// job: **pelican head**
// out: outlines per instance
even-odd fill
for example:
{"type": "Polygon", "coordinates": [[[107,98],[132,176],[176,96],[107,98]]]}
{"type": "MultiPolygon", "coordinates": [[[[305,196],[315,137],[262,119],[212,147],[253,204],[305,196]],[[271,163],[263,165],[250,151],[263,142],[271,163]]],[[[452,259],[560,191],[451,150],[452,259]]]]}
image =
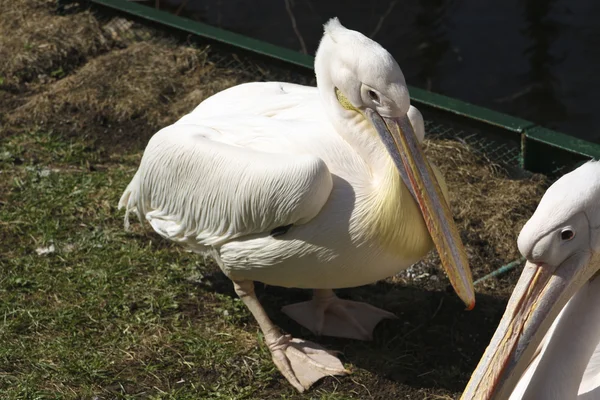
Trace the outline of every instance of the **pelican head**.
{"type": "Polygon", "coordinates": [[[432,170],[421,149],[419,142],[422,138],[422,127],[413,127],[409,119],[410,97],[402,71],[390,53],[377,43],[358,32],[344,28],[336,17],[325,24],[325,33],[315,57],[315,67],[318,87],[327,112],[332,116],[331,120],[336,128],[359,152],[371,153],[383,144],[397,168],[405,184],[419,205],[430,234],[442,260],[442,264],[456,292],[470,310],[474,307],[475,300],[471,273],[464,248],[447,204],[432,170]]]}
{"type": "Polygon", "coordinates": [[[518,239],[519,250],[528,260],[507,306],[505,313],[487,349],[464,392],[462,399],[507,399],[510,395],[532,359],[536,350],[555,319],[566,304],[582,285],[592,279],[600,268],[600,162],[588,162],[555,182],[545,193],[533,215],[523,228],[518,239]]]}

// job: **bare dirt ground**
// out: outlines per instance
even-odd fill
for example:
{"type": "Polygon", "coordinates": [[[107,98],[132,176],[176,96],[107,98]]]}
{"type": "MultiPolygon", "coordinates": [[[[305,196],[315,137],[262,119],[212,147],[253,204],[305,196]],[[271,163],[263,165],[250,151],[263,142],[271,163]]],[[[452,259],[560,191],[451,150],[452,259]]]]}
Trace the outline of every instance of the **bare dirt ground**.
{"type": "MultiPolygon", "coordinates": [[[[137,225],[133,233],[123,233],[121,213],[116,210],[117,199],[136,169],[146,142],[156,131],[189,111],[205,98],[232,85],[248,81],[282,79],[281,71],[269,70],[221,50],[175,40],[142,24],[97,13],[75,3],[59,15],[54,1],[38,0],[0,1],[0,206],[0,313],[6,317],[0,324],[0,389],[7,398],[270,398],[451,399],[458,398],[495,328],[520,270],[480,284],[476,309],[468,313],[450,289],[434,252],[407,272],[370,286],[338,291],[341,297],[362,300],[395,313],[400,319],[381,323],[372,342],[313,337],[280,312],[280,306],[309,297],[306,291],[258,286],[259,298],[274,321],[286,331],[343,352],[342,359],[353,372],[350,377],[324,379],[305,395],[295,393],[272,365],[255,322],[237,299],[230,283],[210,261],[184,252],[137,225]]],[[[541,175],[516,181],[465,145],[452,140],[427,140],[426,152],[447,177],[453,208],[476,279],[517,258],[516,236],[549,183],[541,175]]]]}

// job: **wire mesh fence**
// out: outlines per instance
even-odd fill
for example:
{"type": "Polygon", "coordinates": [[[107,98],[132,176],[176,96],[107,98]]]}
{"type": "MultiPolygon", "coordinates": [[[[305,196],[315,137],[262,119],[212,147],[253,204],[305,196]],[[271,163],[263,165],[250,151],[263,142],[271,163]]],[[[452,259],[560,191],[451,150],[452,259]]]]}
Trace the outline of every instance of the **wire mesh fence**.
{"type": "Polygon", "coordinates": [[[520,169],[520,165],[521,153],[517,143],[512,143],[508,141],[502,142],[495,140],[485,133],[485,131],[466,127],[461,128],[456,125],[452,126],[434,117],[425,120],[425,126],[428,137],[433,138],[458,140],[466,144],[474,150],[492,161],[503,166],[520,169]]]}

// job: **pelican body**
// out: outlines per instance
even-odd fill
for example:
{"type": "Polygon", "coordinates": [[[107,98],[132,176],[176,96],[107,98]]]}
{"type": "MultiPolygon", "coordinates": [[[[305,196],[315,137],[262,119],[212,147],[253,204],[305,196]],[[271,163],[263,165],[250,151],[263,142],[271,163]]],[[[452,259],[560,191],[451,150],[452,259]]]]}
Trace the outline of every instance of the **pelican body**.
{"type": "Polygon", "coordinates": [[[462,396],[462,400],[593,400],[600,399],[600,283],[598,272],[600,268],[600,162],[591,161],[557,180],[546,192],[533,215],[523,228],[518,239],[519,250],[528,260],[508,304],[504,315],[488,347],[462,396]]]}
{"type": "MultiPolygon", "coordinates": [[[[161,236],[184,244],[198,252],[210,252],[218,247],[218,253],[213,254],[226,274],[233,280],[250,280],[278,286],[312,289],[333,289],[359,286],[387,278],[412,265],[432,249],[433,243],[417,204],[402,181],[392,160],[376,148],[362,156],[328,124],[322,110],[314,106],[315,121],[308,121],[291,108],[270,117],[248,115],[224,119],[203,111],[202,103],[193,113],[155,135],[148,144],[139,170],[157,168],[151,174],[153,193],[168,195],[174,182],[188,189],[189,195],[171,198],[167,206],[143,208],[146,219],[161,236]],[[251,211],[260,218],[244,219],[246,214],[236,213],[237,202],[256,204],[257,209],[251,211]],[[206,195],[214,196],[214,202],[225,209],[211,208],[216,216],[202,213],[197,207],[210,201],[206,195]],[[178,168],[167,169],[160,166],[174,161],[178,164],[193,163],[193,172],[183,175],[178,168]],[[273,229],[292,224],[289,230],[281,235],[271,234],[273,229]],[[172,153],[182,154],[182,158],[172,160],[172,153]],[[206,220],[196,222],[197,215],[202,215],[206,220]],[[206,194],[204,187],[210,187],[214,190],[206,194]]],[[[302,86],[282,83],[248,83],[229,89],[207,100],[226,104],[231,91],[237,98],[254,89],[275,102],[298,91],[316,98],[316,90],[307,91],[302,86]]],[[[148,176],[140,173],[134,178],[133,187],[145,186],[146,182],[135,181],[148,176]]]]}
{"type": "Polygon", "coordinates": [[[157,233],[194,251],[212,255],[258,321],[278,369],[301,392],[322,376],[347,373],[339,360],[318,345],[282,335],[265,314],[254,293],[253,280],[276,286],[314,289],[314,300],[284,307],[284,312],[314,333],[368,340],[375,325],[383,318],[394,318],[393,314],[362,303],[338,299],[331,289],[363,285],[394,275],[423,257],[435,244],[457,293],[470,308],[475,304],[471,276],[464,251],[444,197],[445,189],[440,173],[426,161],[419,144],[424,134],[422,115],[411,105],[404,77],[395,60],[385,49],[361,34],[344,28],[336,18],[325,24],[325,32],[314,61],[318,88],[275,82],[246,84],[232,87],[207,99],[189,114],[155,134],[148,143],[139,168],[118,204],[126,209],[126,225],[130,211],[147,220],[157,233]]]}

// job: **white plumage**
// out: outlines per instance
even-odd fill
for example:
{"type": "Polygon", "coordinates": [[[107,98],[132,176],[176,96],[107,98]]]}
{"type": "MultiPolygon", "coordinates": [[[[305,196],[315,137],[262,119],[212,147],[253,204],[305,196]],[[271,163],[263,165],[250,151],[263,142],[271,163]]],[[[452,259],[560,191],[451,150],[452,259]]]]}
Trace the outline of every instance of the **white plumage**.
{"type": "Polygon", "coordinates": [[[471,278],[464,251],[442,194],[445,189],[441,175],[426,162],[418,146],[424,135],[422,115],[410,103],[402,72],[390,54],[374,42],[359,33],[345,29],[335,18],[327,24],[315,61],[318,89],[280,82],[242,84],[212,96],[174,124],[159,131],[149,142],[138,170],[118,204],[126,209],[126,226],[131,212],[146,220],[162,236],[197,252],[212,254],[225,274],[233,281],[236,291],[257,319],[278,368],[297,389],[303,391],[322,376],[347,373],[338,359],[316,344],[282,335],[267,317],[254,294],[252,280],[285,287],[316,289],[314,300],[284,307],[284,312],[316,333],[369,340],[374,327],[382,318],[394,318],[392,314],[365,304],[336,298],[331,289],[368,284],[390,276],[413,264],[431,249],[434,243],[442,248],[441,255],[452,282],[462,299],[472,308],[474,301],[471,278]]]}
{"type": "MultiPolygon", "coordinates": [[[[324,160],[309,154],[298,154],[266,153],[230,139],[240,139],[219,127],[178,124],[161,131],[150,140],[138,172],[126,192],[123,204],[145,216],[156,231],[166,238],[187,244],[196,250],[202,250],[202,246],[220,246],[234,239],[258,233],[266,234],[276,227],[291,224],[304,224],[316,216],[328,198],[332,188],[332,178],[324,160]]],[[[244,126],[250,131],[250,122],[244,126]]]]}
{"type": "MultiPolygon", "coordinates": [[[[256,280],[278,286],[317,289],[327,289],[360,286],[386,278],[411,265],[423,256],[432,245],[417,205],[401,182],[393,162],[382,152],[373,156],[382,168],[375,169],[334,130],[323,110],[316,88],[274,82],[239,85],[214,95],[176,123],[160,131],[150,140],[137,173],[123,195],[120,205],[146,219],[161,236],[185,245],[195,251],[210,251],[232,279],[256,280]],[[403,248],[402,243],[394,242],[385,245],[381,230],[365,229],[365,224],[391,224],[399,241],[425,241],[414,253],[398,254],[393,247],[403,248]],[[395,220],[377,222],[377,216],[388,200],[389,192],[395,190],[397,203],[392,206],[406,211],[383,216],[395,220]],[[287,240],[269,235],[273,228],[295,224],[286,235],[287,240]],[[220,116],[218,104],[227,104],[227,119],[220,116]],[[255,116],[248,104],[261,107],[255,116]],[[230,98],[247,100],[236,104],[230,98]],[[214,254],[207,246],[218,247],[214,254]]],[[[424,136],[422,117],[413,106],[409,115],[419,138],[424,136]]]]}

